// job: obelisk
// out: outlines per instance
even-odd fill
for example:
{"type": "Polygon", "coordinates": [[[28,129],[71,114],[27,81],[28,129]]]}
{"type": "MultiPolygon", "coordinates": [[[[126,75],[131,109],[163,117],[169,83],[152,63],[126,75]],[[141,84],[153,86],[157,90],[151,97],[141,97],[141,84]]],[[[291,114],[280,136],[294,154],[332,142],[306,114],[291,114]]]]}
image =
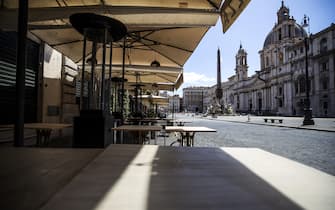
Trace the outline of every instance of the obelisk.
{"type": "Polygon", "coordinates": [[[218,47],[217,54],[217,79],[216,96],[217,102],[220,103],[220,101],[223,95],[223,93],[221,85],[221,73],[220,56],[220,50],[218,47]]]}

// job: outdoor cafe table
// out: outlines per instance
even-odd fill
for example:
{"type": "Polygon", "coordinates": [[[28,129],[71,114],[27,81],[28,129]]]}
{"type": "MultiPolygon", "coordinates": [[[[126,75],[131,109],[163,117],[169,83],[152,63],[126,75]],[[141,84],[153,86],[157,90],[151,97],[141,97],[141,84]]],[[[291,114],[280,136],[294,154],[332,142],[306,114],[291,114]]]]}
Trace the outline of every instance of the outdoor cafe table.
{"type": "Polygon", "coordinates": [[[165,128],[166,132],[178,132],[180,133],[182,138],[181,141],[181,146],[183,146],[183,143],[186,138],[186,145],[189,146],[194,146],[194,137],[196,132],[217,132],[215,131],[217,130],[206,127],[188,126],[166,126],[165,128]]]}
{"type": "Polygon", "coordinates": [[[161,126],[149,125],[123,125],[119,126],[111,129],[115,131],[120,131],[122,132],[121,137],[121,143],[123,143],[123,132],[125,131],[129,131],[138,132],[138,136],[139,142],[137,143],[141,144],[145,143],[144,142],[142,137],[143,133],[148,132],[162,131],[162,127],[161,126]]]}
{"type": "MultiPolygon", "coordinates": [[[[37,141],[36,142],[36,146],[40,146],[49,144],[51,133],[54,130],[60,130],[66,128],[72,127],[72,124],[56,123],[25,123],[24,126],[25,129],[34,129],[36,132],[36,137],[37,141]]],[[[0,127],[13,128],[14,128],[14,125],[1,125],[0,127]]]]}

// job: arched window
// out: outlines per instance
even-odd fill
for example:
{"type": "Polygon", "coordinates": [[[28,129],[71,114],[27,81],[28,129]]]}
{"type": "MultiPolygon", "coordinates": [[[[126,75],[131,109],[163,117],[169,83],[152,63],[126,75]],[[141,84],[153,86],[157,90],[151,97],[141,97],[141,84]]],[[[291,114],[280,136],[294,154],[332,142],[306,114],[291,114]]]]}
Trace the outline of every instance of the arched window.
{"type": "Polygon", "coordinates": [[[288,25],[288,37],[292,37],[291,36],[292,25],[288,25]]]}
{"type": "Polygon", "coordinates": [[[320,69],[321,73],[323,71],[328,71],[329,69],[329,65],[328,60],[324,60],[323,62],[320,62],[320,69]]]}
{"type": "Polygon", "coordinates": [[[320,44],[320,52],[326,52],[327,50],[327,40],[328,39],[325,38],[321,39],[320,44]]]}
{"type": "Polygon", "coordinates": [[[280,97],[283,93],[281,85],[279,88],[278,86],[278,95],[280,95],[280,97]]]}
{"type": "Polygon", "coordinates": [[[299,82],[297,81],[294,82],[295,89],[295,93],[298,94],[299,92],[299,82]]]}
{"type": "Polygon", "coordinates": [[[269,65],[269,57],[266,57],[266,67],[270,66],[269,65]]]}
{"type": "Polygon", "coordinates": [[[246,57],[244,55],[242,58],[242,64],[245,65],[246,65],[246,57]]]}
{"type": "Polygon", "coordinates": [[[283,53],[281,52],[279,52],[279,63],[282,64],[283,64],[283,53]]]}

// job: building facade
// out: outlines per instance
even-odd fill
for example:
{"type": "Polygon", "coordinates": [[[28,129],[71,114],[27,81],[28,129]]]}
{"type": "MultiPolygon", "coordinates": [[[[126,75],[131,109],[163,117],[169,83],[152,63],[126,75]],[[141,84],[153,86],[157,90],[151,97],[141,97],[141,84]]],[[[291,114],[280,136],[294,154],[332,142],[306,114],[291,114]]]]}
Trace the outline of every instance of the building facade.
{"type": "Polygon", "coordinates": [[[209,100],[206,97],[208,94],[209,87],[188,87],[183,89],[183,106],[186,112],[200,112],[202,113],[206,111],[206,106],[205,102],[209,100]]]}
{"type": "MultiPolygon", "coordinates": [[[[309,36],[301,25],[297,24],[295,19],[290,16],[289,10],[283,3],[277,13],[277,22],[265,39],[263,49],[259,51],[260,59],[260,70],[248,78],[247,52],[241,45],[236,56],[236,62],[235,75],[231,76],[227,82],[222,83],[223,93],[221,104],[230,104],[236,112],[254,113],[264,115],[273,115],[300,116],[304,114],[304,107],[306,96],[306,49],[307,53],[308,62],[307,66],[309,74],[310,99],[313,116],[322,117],[335,117],[335,23],[325,29],[315,34],[309,36]]],[[[206,97],[212,98],[213,94],[206,97]]],[[[193,106],[197,106],[197,103],[193,103],[193,106]]],[[[215,89],[214,85],[211,89],[215,89]]]]}

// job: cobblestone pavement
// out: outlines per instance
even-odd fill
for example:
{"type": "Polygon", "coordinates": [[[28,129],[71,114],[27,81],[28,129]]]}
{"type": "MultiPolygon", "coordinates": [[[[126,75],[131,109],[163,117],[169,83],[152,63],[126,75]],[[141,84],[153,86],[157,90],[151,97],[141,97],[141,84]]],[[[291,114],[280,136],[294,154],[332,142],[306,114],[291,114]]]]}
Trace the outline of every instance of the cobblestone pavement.
{"type": "MultiPolygon", "coordinates": [[[[269,116],[250,116],[246,115],[242,116],[241,115],[239,116],[218,116],[215,118],[209,117],[205,117],[205,119],[214,120],[220,120],[232,122],[236,122],[252,124],[258,124],[270,126],[287,127],[300,129],[315,130],[326,131],[335,132],[335,118],[313,118],[315,125],[310,125],[304,126],[302,125],[304,117],[289,117],[273,116],[267,117],[269,116]],[[280,123],[276,120],[275,123],[271,123],[270,119],[282,119],[282,123],[280,123]],[[265,123],[264,119],[268,119],[269,120],[265,123]]],[[[196,116],[194,117],[198,118],[201,116],[196,116]]],[[[190,117],[187,114],[186,117],[190,117]]],[[[182,115],[180,116],[184,116],[186,115],[182,115]]]]}
{"type": "MultiPolygon", "coordinates": [[[[335,132],[328,132],[315,130],[299,129],[288,127],[267,126],[261,124],[241,123],[231,122],[234,120],[224,121],[221,119],[211,119],[201,118],[200,116],[182,115],[177,115],[176,119],[184,119],[193,122],[187,125],[194,126],[206,126],[212,128],[217,129],[217,133],[197,133],[195,137],[195,146],[199,147],[253,147],[262,149],[272,153],[277,154],[323,171],[330,174],[335,175],[335,132]]],[[[177,138],[172,134],[170,134],[170,138],[166,138],[166,145],[168,145],[177,138]]],[[[298,119],[286,119],[285,117],[284,121],[292,120],[291,124],[293,125],[298,123],[298,119]]],[[[322,123],[330,127],[332,126],[326,123],[333,121],[330,119],[325,119],[322,123]]],[[[163,144],[162,138],[159,138],[158,143],[163,144]]],[[[247,116],[243,116],[245,121],[247,116]]]]}

